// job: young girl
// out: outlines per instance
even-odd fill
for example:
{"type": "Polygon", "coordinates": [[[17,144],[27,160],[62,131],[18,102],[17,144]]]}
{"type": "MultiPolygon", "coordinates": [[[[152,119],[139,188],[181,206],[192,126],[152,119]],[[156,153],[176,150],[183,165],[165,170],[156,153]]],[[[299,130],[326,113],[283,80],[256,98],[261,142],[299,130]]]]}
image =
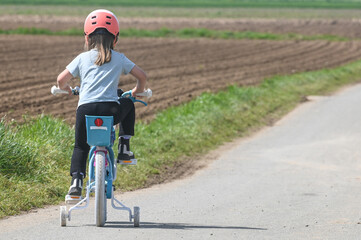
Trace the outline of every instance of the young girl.
{"type": "Polygon", "coordinates": [[[74,77],[79,77],[81,82],[78,106],[76,114],[75,137],[75,144],[71,162],[71,166],[70,173],[72,177],[71,185],[66,199],[80,199],[82,189],[83,181],[86,171],[87,158],[90,147],[87,143],[86,132],[85,115],[93,115],[114,116],[114,124],[121,123],[119,134],[119,148],[118,159],[123,160],[133,159],[134,155],[129,149],[129,138],[134,135],[135,111],[133,102],[129,99],[123,98],[118,101],[117,91],[120,75],[129,73],[137,79],[137,83],[132,92],[133,96],[144,91],[147,78],[144,71],[127,58],[124,54],[116,52],[113,49],[118,40],[119,30],[119,24],[115,15],[111,12],[106,10],[100,9],[90,13],[86,19],[84,24],[85,44],[86,52],[82,53],[75,58],[57,78],[57,83],[59,88],[67,91],[72,94],[71,89],[67,82],[74,77]]]}

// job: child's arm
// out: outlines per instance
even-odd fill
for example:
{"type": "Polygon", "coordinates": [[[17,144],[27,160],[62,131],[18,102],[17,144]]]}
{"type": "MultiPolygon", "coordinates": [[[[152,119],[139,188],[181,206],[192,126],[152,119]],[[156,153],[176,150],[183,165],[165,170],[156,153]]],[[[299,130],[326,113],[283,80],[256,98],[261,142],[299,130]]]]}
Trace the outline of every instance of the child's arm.
{"type": "Polygon", "coordinates": [[[74,77],[70,73],[66,68],[62,73],[61,72],[57,78],[57,82],[58,88],[62,89],[63,90],[68,91],[69,95],[73,94],[72,93],[71,87],[67,84],[68,81],[74,77]]]}
{"type": "Polygon", "coordinates": [[[134,98],[136,93],[141,93],[145,91],[145,86],[147,81],[147,77],[145,72],[140,68],[139,68],[136,64],[130,72],[130,74],[134,76],[137,80],[137,83],[135,87],[132,91],[132,95],[134,98]]]}

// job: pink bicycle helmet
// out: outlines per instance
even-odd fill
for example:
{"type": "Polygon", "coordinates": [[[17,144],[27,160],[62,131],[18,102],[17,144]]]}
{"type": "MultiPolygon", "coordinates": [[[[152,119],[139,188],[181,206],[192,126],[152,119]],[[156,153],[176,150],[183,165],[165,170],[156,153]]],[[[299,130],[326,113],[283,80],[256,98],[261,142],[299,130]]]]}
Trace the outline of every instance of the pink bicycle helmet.
{"type": "Polygon", "coordinates": [[[87,17],[84,24],[84,33],[85,35],[89,35],[95,31],[96,29],[103,28],[107,29],[107,31],[116,37],[118,36],[119,32],[119,24],[118,20],[115,15],[111,12],[107,10],[103,9],[99,9],[90,13],[87,17]]]}

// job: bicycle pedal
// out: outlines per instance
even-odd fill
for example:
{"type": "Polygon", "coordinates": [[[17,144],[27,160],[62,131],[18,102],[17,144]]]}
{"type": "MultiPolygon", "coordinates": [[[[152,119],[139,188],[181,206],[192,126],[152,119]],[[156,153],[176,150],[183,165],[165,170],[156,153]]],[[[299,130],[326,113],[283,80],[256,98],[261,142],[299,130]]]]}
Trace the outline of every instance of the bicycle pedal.
{"type": "Polygon", "coordinates": [[[79,202],[83,199],[82,196],[76,196],[66,195],[65,200],[66,203],[69,204],[75,204],[79,202]]]}
{"type": "Polygon", "coordinates": [[[131,159],[129,160],[118,160],[118,163],[121,165],[136,165],[137,163],[137,159],[131,159]]]}

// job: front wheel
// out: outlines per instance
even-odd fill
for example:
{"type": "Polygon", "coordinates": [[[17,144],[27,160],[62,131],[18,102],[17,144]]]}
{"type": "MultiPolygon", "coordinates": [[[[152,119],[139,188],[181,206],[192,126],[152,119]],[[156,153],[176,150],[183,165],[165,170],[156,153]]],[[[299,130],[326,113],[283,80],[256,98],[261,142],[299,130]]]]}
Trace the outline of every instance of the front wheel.
{"type": "Polygon", "coordinates": [[[95,214],[96,226],[100,227],[104,226],[106,218],[106,204],[105,183],[105,154],[102,152],[97,152],[95,156],[96,165],[95,168],[95,214]]]}

